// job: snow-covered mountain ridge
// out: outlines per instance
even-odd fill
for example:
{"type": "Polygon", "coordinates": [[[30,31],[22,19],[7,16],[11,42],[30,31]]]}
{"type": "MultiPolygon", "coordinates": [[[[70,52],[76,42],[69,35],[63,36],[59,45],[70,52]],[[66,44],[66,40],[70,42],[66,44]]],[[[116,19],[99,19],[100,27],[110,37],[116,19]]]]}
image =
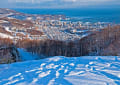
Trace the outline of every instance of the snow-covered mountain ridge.
{"type": "Polygon", "coordinates": [[[120,57],[114,56],[95,56],[77,57],[71,58],[59,56],[54,57],[45,59],[38,60],[34,60],[22,62],[19,62],[8,65],[6,64],[0,65],[0,85],[120,85],[120,57]]]}

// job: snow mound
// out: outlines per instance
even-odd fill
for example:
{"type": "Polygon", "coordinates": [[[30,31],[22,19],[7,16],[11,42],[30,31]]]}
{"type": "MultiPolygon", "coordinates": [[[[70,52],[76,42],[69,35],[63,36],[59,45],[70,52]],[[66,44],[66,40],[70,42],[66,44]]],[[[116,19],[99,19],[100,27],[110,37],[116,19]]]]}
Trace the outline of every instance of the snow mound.
{"type": "Polygon", "coordinates": [[[93,56],[79,57],[69,58],[60,56],[56,56],[56,57],[38,60],[34,60],[22,62],[19,62],[8,65],[6,64],[0,65],[0,85],[120,85],[120,57],[112,56],[97,56],[91,57],[93,56]]]}
{"type": "Polygon", "coordinates": [[[0,33],[0,37],[3,38],[8,38],[13,39],[13,37],[9,35],[2,33],[0,33]]]}

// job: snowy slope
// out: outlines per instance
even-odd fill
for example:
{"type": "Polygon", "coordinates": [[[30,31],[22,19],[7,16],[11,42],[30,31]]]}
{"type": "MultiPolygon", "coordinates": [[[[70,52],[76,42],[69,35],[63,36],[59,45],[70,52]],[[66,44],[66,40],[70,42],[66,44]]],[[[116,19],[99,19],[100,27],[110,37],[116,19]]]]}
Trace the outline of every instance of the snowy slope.
{"type": "Polygon", "coordinates": [[[38,56],[29,52],[25,51],[25,49],[22,49],[18,48],[19,53],[21,57],[22,62],[23,61],[34,60],[38,59],[38,56]]]}
{"type": "Polygon", "coordinates": [[[0,65],[0,85],[120,85],[120,57],[107,56],[103,57],[98,56],[92,57],[93,56],[85,57],[73,58],[69,58],[58,56],[54,57],[40,60],[34,60],[22,62],[14,63],[9,65],[3,64],[5,65],[0,65]]]}
{"type": "Polygon", "coordinates": [[[0,37],[3,38],[8,38],[13,39],[13,37],[9,35],[2,33],[0,33],[0,37]]]}

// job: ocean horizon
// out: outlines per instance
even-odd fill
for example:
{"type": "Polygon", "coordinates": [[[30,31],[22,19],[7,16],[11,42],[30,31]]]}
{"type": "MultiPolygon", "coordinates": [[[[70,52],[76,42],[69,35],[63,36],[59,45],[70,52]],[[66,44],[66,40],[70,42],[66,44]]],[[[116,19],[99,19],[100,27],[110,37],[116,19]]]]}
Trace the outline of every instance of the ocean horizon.
{"type": "Polygon", "coordinates": [[[17,11],[20,12],[30,14],[40,14],[42,15],[46,14],[55,15],[60,15],[58,14],[64,15],[68,17],[71,17],[73,21],[77,21],[90,22],[107,22],[116,23],[116,24],[120,23],[120,9],[23,9],[17,8],[19,9],[12,9],[17,11]]]}

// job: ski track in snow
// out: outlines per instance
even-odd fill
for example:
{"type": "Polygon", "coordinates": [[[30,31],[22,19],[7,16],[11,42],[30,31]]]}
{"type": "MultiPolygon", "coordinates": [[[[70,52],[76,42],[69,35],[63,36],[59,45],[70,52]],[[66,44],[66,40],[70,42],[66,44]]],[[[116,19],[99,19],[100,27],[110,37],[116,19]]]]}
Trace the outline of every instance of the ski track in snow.
{"type": "Polygon", "coordinates": [[[110,56],[91,56],[81,57],[75,58],[77,57],[71,58],[70,58],[59,56],[54,57],[45,59],[38,60],[34,60],[22,62],[19,62],[8,65],[6,64],[0,65],[0,85],[120,85],[120,57],[110,56]]]}

